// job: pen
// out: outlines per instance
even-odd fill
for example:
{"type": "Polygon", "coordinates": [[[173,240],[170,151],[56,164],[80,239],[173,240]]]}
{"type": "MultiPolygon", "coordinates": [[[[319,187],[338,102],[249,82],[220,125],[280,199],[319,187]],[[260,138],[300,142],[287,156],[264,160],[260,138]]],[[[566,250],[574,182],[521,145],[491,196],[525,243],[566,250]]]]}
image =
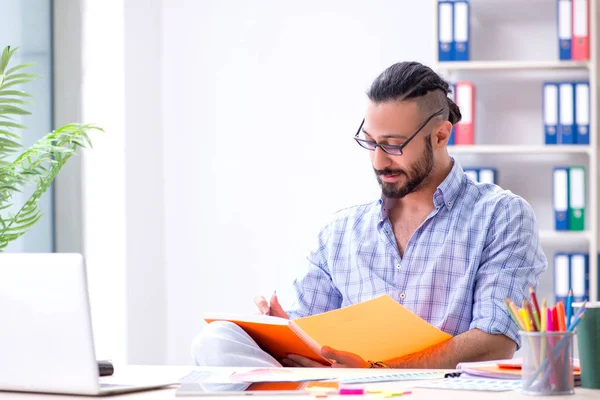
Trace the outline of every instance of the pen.
{"type": "Polygon", "coordinates": [[[565,311],[564,304],[560,300],[556,305],[558,317],[558,331],[566,331],[565,315],[565,311]]]}
{"type": "Polygon", "coordinates": [[[548,324],[547,303],[545,297],[542,302],[541,317],[542,318],[541,323],[541,331],[546,333],[548,324]]]}
{"type": "Polygon", "coordinates": [[[541,314],[537,299],[537,297],[535,291],[532,286],[530,286],[529,291],[530,291],[531,303],[533,307],[533,310],[534,316],[538,330],[539,331],[541,331],[541,314]]]}
{"type": "Polygon", "coordinates": [[[568,327],[571,323],[572,312],[573,292],[571,288],[568,293],[566,305],[566,324],[568,327]]]}
{"type": "Polygon", "coordinates": [[[540,331],[540,323],[538,318],[534,310],[533,309],[531,302],[527,300],[525,300],[524,304],[528,315],[531,320],[532,324],[532,331],[540,331]]]}

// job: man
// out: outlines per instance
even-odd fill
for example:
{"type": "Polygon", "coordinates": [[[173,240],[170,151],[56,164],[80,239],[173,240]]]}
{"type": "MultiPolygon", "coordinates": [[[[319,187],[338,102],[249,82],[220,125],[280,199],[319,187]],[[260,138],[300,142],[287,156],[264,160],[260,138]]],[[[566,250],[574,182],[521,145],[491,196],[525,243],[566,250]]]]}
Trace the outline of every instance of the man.
{"type": "MultiPolygon", "coordinates": [[[[517,326],[506,311],[503,301],[507,296],[518,303],[527,297],[529,286],[537,287],[538,276],[546,270],[547,262],[539,243],[537,223],[531,207],[525,200],[494,185],[475,183],[467,178],[458,162],[448,155],[446,146],[453,126],[461,119],[459,108],[448,96],[450,86],[428,67],[415,62],[393,64],[374,81],[368,93],[370,102],[355,139],[359,145],[369,150],[373,168],[382,190],[381,200],[339,211],[319,235],[318,245],[309,255],[309,269],[303,277],[295,281],[298,307],[285,313],[274,295],[268,303],[262,296],[254,299],[262,313],[288,318],[295,318],[324,312],[387,294],[427,321],[452,335],[452,339],[418,353],[374,363],[340,349],[322,348],[323,356],[335,361],[333,367],[453,368],[460,362],[511,358],[520,344],[517,326]]],[[[323,366],[295,354],[278,361],[261,350],[247,334],[233,323],[219,322],[208,325],[194,342],[192,350],[197,365],[292,366],[323,366]]]]}

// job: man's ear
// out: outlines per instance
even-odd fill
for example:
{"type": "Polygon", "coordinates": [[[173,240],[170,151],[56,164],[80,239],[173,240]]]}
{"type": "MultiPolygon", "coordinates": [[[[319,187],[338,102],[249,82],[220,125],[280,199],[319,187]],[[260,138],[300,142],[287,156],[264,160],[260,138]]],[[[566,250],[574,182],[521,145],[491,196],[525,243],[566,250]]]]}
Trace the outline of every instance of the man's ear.
{"type": "Polygon", "coordinates": [[[441,123],[437,126],[433,136],[434,140],[432,144],[433,144],[434,148],[439,147],[444,147],[447,145],[452,129],[452,124],[448,121],[444,121],[446,122],[441,123]]]}

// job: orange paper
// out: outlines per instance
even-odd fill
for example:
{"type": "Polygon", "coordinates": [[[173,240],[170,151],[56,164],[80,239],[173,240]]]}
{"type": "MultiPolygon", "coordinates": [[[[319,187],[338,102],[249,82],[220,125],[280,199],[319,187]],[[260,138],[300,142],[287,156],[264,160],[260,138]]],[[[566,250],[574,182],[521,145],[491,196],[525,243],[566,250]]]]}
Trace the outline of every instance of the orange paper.
{"type": "Polygon", "coordinates": [[[366,360],[380,361],[415,353],[450,339],[450,335],[433,326],[401,305],[389,296],[385,295],[371,300],[325,313],[289,321],[281,318],[265,316],[229,316],[208,315],[204,317],[207,322],[218,320],[229,320],[239,325],[263,348],[279,360],[289,354],[299,354],[323,363],[329,361],[322,358],[319,353],[321,346],[328,346],[338,350],[348,351],[359,355],[366,360]]]}

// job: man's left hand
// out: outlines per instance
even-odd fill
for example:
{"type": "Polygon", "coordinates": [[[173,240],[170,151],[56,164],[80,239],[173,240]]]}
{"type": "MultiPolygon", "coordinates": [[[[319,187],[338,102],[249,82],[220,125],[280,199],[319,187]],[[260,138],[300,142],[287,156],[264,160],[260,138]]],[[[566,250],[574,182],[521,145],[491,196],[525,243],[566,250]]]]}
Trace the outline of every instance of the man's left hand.
{"type": "MultiPolygon", "coordinates": [[[[367,368],[370,364],[354,353],[336,350],[326,346],[321,347],[321,355],[325,358],[329,359],[333,361],[332,368],[367,368]]],[[[305,367],[324,368],[329,366],[320,363],[299,355],[293,354],[289,354],[287,358],[281,360],[282,365],[286,367],[305,367]]]]}

